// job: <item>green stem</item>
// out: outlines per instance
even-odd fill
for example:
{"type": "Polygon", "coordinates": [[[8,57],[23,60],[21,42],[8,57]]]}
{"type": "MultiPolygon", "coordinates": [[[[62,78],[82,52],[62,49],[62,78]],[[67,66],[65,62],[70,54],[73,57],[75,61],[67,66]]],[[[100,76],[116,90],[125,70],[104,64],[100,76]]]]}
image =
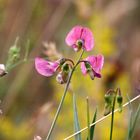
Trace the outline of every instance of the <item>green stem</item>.
{"type": "Polygon", "coordinates": [[[28,39],[26,46],[25,50],[26,48],[25,52],[24,61],[27,61],[29,55],[30,45],[30,41],[28,39]]]}
{"type": "Polygon", "coordinates": [[[82,56],[84,52],[83,50],[77,62],[71,71],[69,75],[69,77],[65,88],[64,93],[62,97],[59,105],[56,113],[53,121],[50,129],[46,138],[46,140],[49,140],[52,133],[57,120],[62,107],[64,100],[65,100],[66,94],[68,90],[72,76],[74,71],[78,65],[80,60],[81,60],[82,56]]]}
{"type": "Polygon", "coordinates": [[[90,140],[90,119],[89,106],[89,101],[88,97],[86,98],[87,102],[87,120],[88,132],[88,140],[90,140]]]}
{"type": "Polygon", "coordinates": [[[110,136],[110,140],[112,140],[113,130],[114,118],[114,112],[116,99],[116,93],[114,96],[113,103],[112,112],[111,121],[111,125],[110,136]]]}

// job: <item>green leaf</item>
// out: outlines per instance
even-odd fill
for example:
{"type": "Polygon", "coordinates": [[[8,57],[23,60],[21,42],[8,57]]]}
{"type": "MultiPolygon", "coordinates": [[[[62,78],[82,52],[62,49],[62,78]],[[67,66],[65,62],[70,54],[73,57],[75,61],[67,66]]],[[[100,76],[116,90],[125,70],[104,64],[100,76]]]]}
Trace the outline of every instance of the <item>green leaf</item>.
{"type": "Polygon", "coordinates": [[[132,137],[133,137],[134,131],[136,127],[137,122],[140,114],[140,103],[138,107],[138,108],[134,116],[132,128],[131,133],[132,133],[132,137]]]}
{"type": "Polygon", "coordinates": [[[131,104],[129,107],[130,111],[130,116],[128,129],[127,140],[132,140],[132,139],[134,135],[134,131],[139,117],[140,113],[140,103],[135,114],[133,112],[131,104]],[[133,114],[134,114],[134,115],[133,116],[133,114]]]}
{"type": "MultiPolygon", "coordinates": [[[[77,107],[76,102],[76,98],[74,93],[73,96],[73,103],[74,117],[74,129],[75,133],[78,131],[80,131],[80,127],[78,117],[77,107]]],[[[75,136],[75,140],[82,140],[81,137],[81,133],[80,133],[76,135],[75,136]]]]}
{"type": "MultiPolygon", "coordinates": [[[[95,125],[94,125],[90,127],[90,140],[93,140],[94,137],[95,125]]],[[[93,117],[92,124],[96,122],[97,114],[97,107],[96,109],[93,117]]],[[[88,140],[88,138],[86,139],[88,140]]]]}
{"type": "Polygon", "coordinates": [[[133,120],[132,122],[133,118],[133,115],[132,117],[133,112],[133,108],[131,103],[130,100],[129,96],[127,94],[127,98],[129,102],[129,106],[127,107],[129,107],[129,111],[130,115],[129,114],[130,117],[128,127],[127,140],[130,140],[131,135],[131,131],[133,120]]]}
{"type": "MultiPolygon", "coordinates": [[[[90,139],[93,140],[94,135],[95,125],[93,125],[92,127],[91,125],[90,132],[90,139]]],[[[95,123],[97,116],[97,108],[96,108],[93,119],[92,123],[95,123]]]]}
{"type": "Polygon", "coordinates": [[[89,105],[89,101],[88,96],[86,100],[87,100],[87,120],[88,132],[88,139],[90,139],[90,118],[89,105]]]}

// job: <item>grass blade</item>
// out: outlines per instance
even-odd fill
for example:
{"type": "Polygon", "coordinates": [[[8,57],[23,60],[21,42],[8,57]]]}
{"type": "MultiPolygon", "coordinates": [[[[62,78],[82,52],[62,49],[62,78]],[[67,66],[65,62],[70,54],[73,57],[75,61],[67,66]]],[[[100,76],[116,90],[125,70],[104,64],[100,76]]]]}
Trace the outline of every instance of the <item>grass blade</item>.
{"type": "MultiPolygon", "coordinates": [[[[90,139],[93,140],[94,136],[95,126],[94,124],[92,127],[91,125],[90,132],[90,139]]],[[[96,108],[93,119],[92,124],[96,122],[97,114],[97,108],[96,108]]]]}
{"type": "Polygon", "coordinates": [[[113,133],[114,121],[114,112],[116,99],[116,94],[113,100],[112,112],[111,119],[111,123],[110,136],[110,140],[112,140],[113,133]]]}
{"type": "Polygon", "coordinates": [[[134,117],[132,114],[133,114],[131,110],[131,113],[129,122],[128,133],[127,140],[132,140],[132,139],[134,135],[134,133],[138,119],[140,115],[140,103],[135,114],[134,113],[134,117]]]}
{"type": "Polygon", "coordinates": [[[129,117],[130,115],[128,127],[127,140],[130,140],[131,135],[131,131],[133,120],[133,115],[132,117],[133,112],[133,108],[131,103],[130,100],[129,96],[127,94],[127,98],[129,102],[128,108],[129,106],[129,117]]]}
{"type": "Polygon", "coordinates": [[[89,105],[89,101],[88,97],[86,98],[87,104],[87,120],[88,132],[88,140],[92,140],[90,138],[90,118],[89,105]]]}
{"type": "Polygon", "coordinates": [[[133,137],[135,128],[136,128],[136,124],[138,120],[140,113],[140,103],[138,107],[138,108],[134,116],[132,128],[131,133],[132,133],[131,137],[133,137]]]}
{"type": "MultiPolygon", "coordinates": [[[[73,95],[73,104],[74,118],[74,129],[75,133],[80,130],[80,127],[78,117],[77,107],[76,102],[76,98],[74,93],[73,95]]],[[[76,135],[75,136],[75,140],[82,140],[81,137],[81,133],[80,133],[76,135]]]]}

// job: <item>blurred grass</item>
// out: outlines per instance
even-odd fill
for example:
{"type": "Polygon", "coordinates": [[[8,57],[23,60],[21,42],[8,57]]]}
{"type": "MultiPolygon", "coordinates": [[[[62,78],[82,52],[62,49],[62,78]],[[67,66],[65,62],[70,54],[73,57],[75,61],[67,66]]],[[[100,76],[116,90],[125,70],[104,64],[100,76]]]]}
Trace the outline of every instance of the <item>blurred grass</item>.
{"type": "MultiPolygon", "coordinates": [[[[102,79],[96,79],[92,81],[89,76],[83,76],[80,70],[80,66],[76,71],[72,79],[72,87],[76,94],[77,98],[77,105],[79,116],[79,120],[82,128],[86,126],[86,105],[85,98],[89,95],[89,99],[91,114],[94,114],[94,110],[98,105],[98,117],[103,116],[104,104],[104,100],[103,98],[105,93],[108,89],[108,84],[112,88],[120,87],[125,100],[127,94],[131,95],[135,94],[132,89],[133,84],[130,67],[132,66],[132,60],[135,60],[135,56],[133,52],[139,52],[138,49],[131,50],[135,48],[135,43],[129,43],[130,39],[124,36],[130,28],[123,30],[118,30],[122,27],[126,25],[129,27],[129,20],[125,20],[125,24],[122,23],[123,19],[120,18],[116,23],[112,25],[106,15],[107,11],[110,9],[110,5],[117,0],[109,1],[98,1],[86,0],[82,2],[78,0],[74,1],[56,0],[44,0],[40,1],[36,0],[25,0],[21,2],[20,0],[0,0],[0,44],[1,48],[0,55],[0,63],[6,63],[8,49],[14,42],[16,37],[20,36],[19,44],[21,47],[21,56],[24,57],[25,48],[28,38],[30,41],[31,51],[30,58],[42,55],[42,41],[55,41],[57,49],[66,56],[75,59],[78,57],[79,53],[74,53],[72,49],[65,44],[65,37],[67,33],[73,26],[78,24],[90,27],[92,29],[95,39],[95,47],[93,51],[89,53],[85,53],[84,58],[89,54],[95,54],[102,53],[105,57],[105,64],[102,73],[102,79]],[[125,42],[130,47],[125,50],[121,45],[125,42]],[[116,69],[116,66],[120,70],[120,74],[116,69]]],[[[5,140],[28,140],[33,139],[34,135],[40,135],[43,139],[46,135],[63,92],[64,87],[56,83],[55,78],[46,78],[37,74],[34,68],[34,62],[30,61],[29,63],[19,65],[8,74],[7,76],[0,79],[0,98],[2,101],[1,107],[4,113],[2,118],[0,118],[0,139],[5,140]],[[45,103],[54,103],[51,107],[45,103]],[[48,107],[44,109],[45,104],[48,107]]],[[[54,133],[53,139],[58,140],[62,139],[73,133],[73,126],[72,97],[70,91],[67,96],[54,133]]],[[[115,124],[113,136],[113,140],[125,140],[128,116],[127,115],[128,111],[124,110],[122,114],[115,114],[115,124]]],[[[95,133],[95,139],[100,140],[109,138],[110,117],[108,119],[96,126],[95,133]]],[[[82,133],[82,138],[86,140],[87,132],[82,133]]],[[[131,36],[135,35],[133,31],[131,31],[131,36]]],[[[126,11],[126,15],[129,15],[129,11],[126,11]]],[[[116,14],[118,10],[116,9],[116,14]]],[[[135,18],[134,13],[133,18],[135,18]]]]}

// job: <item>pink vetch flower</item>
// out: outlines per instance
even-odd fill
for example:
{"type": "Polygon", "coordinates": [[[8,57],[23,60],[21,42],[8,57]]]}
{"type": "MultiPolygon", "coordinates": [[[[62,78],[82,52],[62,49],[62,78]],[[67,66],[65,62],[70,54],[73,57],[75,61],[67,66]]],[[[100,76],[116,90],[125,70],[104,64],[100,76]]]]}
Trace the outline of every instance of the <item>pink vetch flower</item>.
{"type": "Polygon", "coordinates": [[[57,72],[57,74],[56,79],[58,83],[63,84],[67,83],[68,78],[70,70],[72,67],[73,66],[65,61],[69,61],[69,59],[67,59],[63,58],[53,62],[46,60],[45,60],[42,58],[37,57],[36,59],[35,57],[35,67],[38,73],[44,76],[49,77],[53,75],[57,72]]]}
{"type": "Polygon", "coordinates": [[[58,68],[60,64],[58,61],[53,62],[45,60],[42,58],[37,57],[36,59],[35,57],[35,67],[38,73],[44,76],[49,77],[53,75],[56,71],[58,68]]]}
{"type": "Polygon", "coordinates": [[[91,79],[94,79],[94,77],[101,78],[101,73],[100,72],[102,68],[104,63],[104,59],[103,55],[100,54],[96,56],[88,56],[84,61],[86,62],[82,62],[81,65],[81,69],[83,74],[86,75],[88,73],[90,75],[91,79]]]}
{"type": "Polygon", "coordinates": [[[87,51],[91,51],[94,46],[94,40],[93,35],[90,29],[86,27],[78,26],[74,26],[76,27],[73,27],[71,31],[67,34],[65,41],[68,46],[72,47],[75,51],[79,51],[81,48],[87,51]]]}

